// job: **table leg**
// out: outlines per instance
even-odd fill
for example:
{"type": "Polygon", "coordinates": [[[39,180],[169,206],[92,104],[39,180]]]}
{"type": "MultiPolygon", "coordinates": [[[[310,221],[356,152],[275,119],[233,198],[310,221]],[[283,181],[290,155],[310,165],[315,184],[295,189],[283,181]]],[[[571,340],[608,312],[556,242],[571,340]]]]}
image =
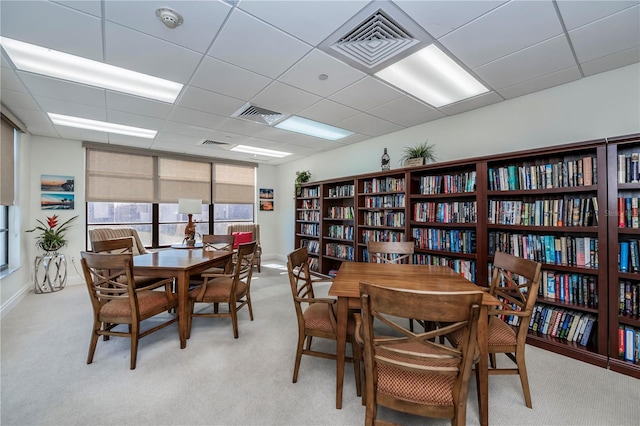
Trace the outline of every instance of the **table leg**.
{"type": "Polygon", "coordinates": [[[341,410],[342,404],[342,399],[345,361],[346,341],[348,317],[348,298],[344,297],[338,297],[337,302],[337,342],[336,363],[337,367],[336,384],[336,408],[341,410]]]}
{"type": "Polygon", "coordinates": [[[477,337],[480,353],[480,359],[476,368],[478,368],[478,376],[479,380],[477,393],[478,397],[480,424],[483,426],[488,426],[488,321],[489,319],[486,306],[481,306],[481,308],[477,330],[477,337]]]}
{"type": "Polygon", "coordinates": [[[188,320],[187,316],[190,314],[189,309],[188,297],[189,279],[189,273],[185,272],[180,272],[177,276],[178,310],[179,338],[180,336],[180,348],[183,349],[186,347],[186,341],[188,320]]]}

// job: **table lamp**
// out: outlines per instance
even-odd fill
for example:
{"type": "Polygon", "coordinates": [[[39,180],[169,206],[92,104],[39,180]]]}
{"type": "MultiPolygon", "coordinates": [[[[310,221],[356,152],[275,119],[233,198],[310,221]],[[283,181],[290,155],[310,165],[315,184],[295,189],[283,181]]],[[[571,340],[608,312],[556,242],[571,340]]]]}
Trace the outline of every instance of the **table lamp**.
{"type": "Polygon", "coordinates": [[[185,240],[187,245],[195,245],[196,226],[192,219],[192,214],[198,214],[202,213],[202,199],[179,199],[178,202],[179,214],[188,214],[188,222],[185,228],[185,240]]]}

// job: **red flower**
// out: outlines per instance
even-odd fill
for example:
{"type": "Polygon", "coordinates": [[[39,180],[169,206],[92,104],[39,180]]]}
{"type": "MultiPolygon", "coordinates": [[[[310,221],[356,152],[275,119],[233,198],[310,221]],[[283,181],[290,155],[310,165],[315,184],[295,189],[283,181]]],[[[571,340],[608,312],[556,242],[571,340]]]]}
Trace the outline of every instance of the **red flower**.
{"type": "Polygon", "coordinates": [[[47,217],[47,222],[49,227],[51,228],[55,228],[57,226],[57,222],[58,216],[56,215],[54,215],[50,217],[47,217]]]}

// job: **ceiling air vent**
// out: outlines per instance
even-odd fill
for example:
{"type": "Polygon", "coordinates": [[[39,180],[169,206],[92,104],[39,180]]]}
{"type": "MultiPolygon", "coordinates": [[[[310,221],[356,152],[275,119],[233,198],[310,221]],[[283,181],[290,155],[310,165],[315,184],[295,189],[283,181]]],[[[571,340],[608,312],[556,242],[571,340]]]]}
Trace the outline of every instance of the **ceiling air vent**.
{"type": "Polygon", "coordinates": [[[372,15],[358,26],[350,31],[330,47],[343,55],[369,68],[373,68],[378,65],[419,42],[419,41],[380,8],[372,15]]]}
{"type": "Polygon", "coordinates": [[[259,107],[249,104],[245,105],[231,116],[261,124],[271,125],[279,120],[284,117],[284,114],[259,107]]]}
{"type": "Polygon", "coordinates": [[[217,141],[205,139],[205,140],[201,142],[201,145],[229,145],[229,143],[217,141]]]}

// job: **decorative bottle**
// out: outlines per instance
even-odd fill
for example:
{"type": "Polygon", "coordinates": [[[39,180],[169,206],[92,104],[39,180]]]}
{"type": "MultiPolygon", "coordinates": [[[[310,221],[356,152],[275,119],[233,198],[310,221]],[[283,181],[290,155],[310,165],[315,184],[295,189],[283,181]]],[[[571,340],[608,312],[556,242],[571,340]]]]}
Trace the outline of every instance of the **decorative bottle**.
{"type": "Polygon", "coordinates": [[[390,170],[390,158],[387,152],[387,148],[384,148],[384,152],[381,158],[381,168],[383,171],[388,170],[390,170]]]}

